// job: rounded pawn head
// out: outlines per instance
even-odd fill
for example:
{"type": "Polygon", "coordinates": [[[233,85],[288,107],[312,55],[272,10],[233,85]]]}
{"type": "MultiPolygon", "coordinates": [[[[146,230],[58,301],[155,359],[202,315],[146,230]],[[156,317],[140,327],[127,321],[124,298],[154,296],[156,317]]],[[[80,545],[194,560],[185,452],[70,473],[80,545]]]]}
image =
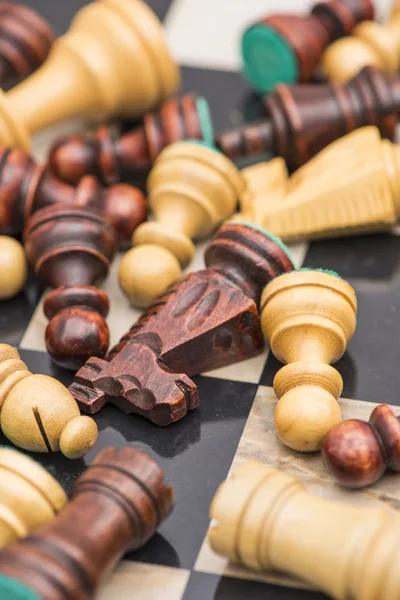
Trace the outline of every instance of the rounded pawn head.
{"type": "Polygon", "coordinates": [[[118,243],[120,247],[130,247],[132,235],[138,226],[147,219],[147,205],[145,196],[139,189],[133,186],[125,184],[118,184],[104,190],[103,195],[101,208],[104,215],[113,226],[117,234],[118,243]]]}
{"type": "Polygon", "coordinates": [[[313,385],[302,385],[288,390],[280,399],[276,407],[274,420],[277,433],[282,442],[292,449],[303,452],[313,452],[320,449],[324,437],[333,426],[340,422],[341,418],[340,408],[336,399],[324,388],[313,385]]]}
{"type": "Polygon", "coordinates": [[[141,308],[147,307],[175,281],[181,274],[181,267],[178,260],[170,251],[163,247],[153,244],[145,244],[133,248],[124,256],[121,262],[119,270],[119,283],[122,290],[132,304],[141,308]]]}
{"type": "MultiPolygon", "coordinates": [[[[82,422],[76,423],[64,431],[69,422],[80,416],[80,412],[76,401],[66,387],[54,378],[45,375],[35,374],[18,381],[4,401],[0,416],[1,422],[1,428],[6,437],[14,444],[19,447],[32,452],[44,452],[58,451],[60,447],[60,438],[64,432],[64,448],[71,448],[70,440],[76,438],[76,424],[80,427],[82,422]]],[[[88,423],[82,423],[83,436],[89,432],[93,438],[93,428],[88,427],[88,423]]],[[[72,448],[67,452],[72,453],[72,448]]]]}
{"type": "Polygon", "coordinates": [[[64,137],[58,140],[53,146],[50,151],[49,158],[49,165],[52,172],[61,180],[76,186],[84,176],[96,172],[96,154],[89,138],[81,135],[73,135],[68,137],[64,137]]]}
{"type": "Polygon", "coordinates": [[[71,459],[75,459],[80,458],[86,455],[96,443],[98,435],[98,428],[96,422],[91,418],[87,416],[77,416],[70,420],[61,432],[60,441],[60,449],[63,455],[71,459]]]}
{"type": "Polygon", "coordinates": [[[27,275],[27,263],[24,250],[21,244],[16,240],[7,236],[0,236],[0,300],[4,300],[12,298],[18,294],[22,289],[26,281],[27,275]]]}

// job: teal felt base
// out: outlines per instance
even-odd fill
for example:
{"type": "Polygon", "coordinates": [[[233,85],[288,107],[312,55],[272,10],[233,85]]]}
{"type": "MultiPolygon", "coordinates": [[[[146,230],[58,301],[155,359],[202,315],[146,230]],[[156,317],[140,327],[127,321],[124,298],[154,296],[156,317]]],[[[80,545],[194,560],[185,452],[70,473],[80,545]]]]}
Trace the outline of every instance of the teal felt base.
{"type": "Polygon", "coordinates": [[[15,580],[9,578],[3,575],[0,575],[0,600],[42,600],[42,598],[23,584],[15,580]]]}

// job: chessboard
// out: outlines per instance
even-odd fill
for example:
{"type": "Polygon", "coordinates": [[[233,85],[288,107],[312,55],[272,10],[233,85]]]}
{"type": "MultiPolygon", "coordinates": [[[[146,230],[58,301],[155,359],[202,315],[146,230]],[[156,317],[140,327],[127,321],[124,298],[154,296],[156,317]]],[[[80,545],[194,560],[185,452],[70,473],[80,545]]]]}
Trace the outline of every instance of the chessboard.
{"type": "MultiPolygon", "coordinates": [[[[276,437],[273,425],[275,398],[272,388],[273,377],[280,365],[267,350],[259,357],[195,377],[201,400],[200,407],[169,427],[161,428],[140,417],[125,415],[110,404],[95,416],[100,431],[97,445],[84,459],[73,461],[56,454],[34,455],[67,490],[99,451],[110,445],[117,447],[131,445],[146,452],[158,461],[176,492],[176,509],[151,541],[140,551],[127,555],[99,592],[98,600],[239,600],[244,598],[285,600],[322,599],[325,595],[307,588],[302,582],[274,573],[260,575],[230,564],[213,553],[207,542],[210,503],[219,484],[244,460],[255,459],[287,471],[303,480],[308,488],[318,493],[356,503],[378,503],[391,510],[400,507],[399,475],[387,474],[374,486],[363,491],[344,491],[337,486],[324,469],[319,455],[302,455],[284,447],[276,437]]],[[[320,267],[337,271],[355,287],[359,304],[357,331],[337,366],[344,380],[343,398],[340,402],[344,417],[368,418],[375,402],[400,406],[400,370],[396,361],[400,353],[400,228],[389,233],[301,244],[291,247],[297,266],[320,267]]],[[[197,92],[208,99],[217,132],[256,118],[259,102],[240,75],[239,42],[240,32],[258,17],[278,9],[282,12],[308,10],[312,0],[147,0],[164,24],[171,51],[182,66],[184,92],[197,92]]],[[[56,367],[45,351],[44,340],[45,319],[42,308],[43,291],[32,276],[19,297],[0,304],[0,341],[16,346],[31,372],[51,374],[68,386],[72,380],[72,374],[56,367]]],[[[111,300],[109,324],[114,345],[141,314],[128,305],[117,284],[118,259],[103,286],[111,300]]],[[[73,15],[85,2],[81,0],[23,0],[47,18],[59,35],[66,30],[73,15]]],[[[44,159],[50,142],[58,135],[82,126],[75,122],[40,134],[34,141],[36,159],[44,159]]],[[[202,268],[205,243],[201,244],[190,270],[202,268]]],[[[391,0],[376,0],[381,18],[389,8],[391,0]]],[[[8,444],[2,435],[0,443],[8,444]]]]}

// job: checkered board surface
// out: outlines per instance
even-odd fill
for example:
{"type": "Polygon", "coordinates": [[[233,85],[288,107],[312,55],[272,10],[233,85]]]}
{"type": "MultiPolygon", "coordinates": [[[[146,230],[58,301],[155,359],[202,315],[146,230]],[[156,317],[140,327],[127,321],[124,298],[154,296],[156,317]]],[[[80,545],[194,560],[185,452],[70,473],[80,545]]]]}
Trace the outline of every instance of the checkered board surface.
{"type": "MultiPolygon", "coordinates": [[[[85,460],[71,461],[57,455],[34,456],[52,472],[67,490],[99,451],[109,445],[122,447],[128,444],[147,452],[159,462],[176,491],[176,506],[172,515],[144,549],[128,556],[106,581],[97,600],[239,600],[243,599],[284,600],[323,599],[324,595],[306,588],[303,583],[275,573],[260,576],[232,565],[214,554],[207,543],[209,505],[218,486],[242,460],[255,459],[284,469],[301,478],[312,491],[353,502],[383,503],[391,509],[400,506],[399,476],[387,475],[374,487],[364,492],[345,492],[335,485],[324,470],[319,457],[289,452],[276,438],[273,426],[274,395],[271,385],[279,364],[267,350],[262,355],[246,362],[196,377],[201,400],[201,406],[179,422],[166,428],[160,428],[141,418],[126,415],[109,405],[96,416],[100,434],[97,445],[85,460]]],[[[397,362],[400,356],[400,230],[388,234],[302,244],[291,247],[297,264],[336,270],[355,287],[359,302],[358,328],[345,356],[337,366],[344,379],[344,398],[341,402],[344,417],[368,417],[375,401],[400,406],[400,370],[397,362]]],[[[305,11],[312,5],[310,0],[148,0],[150,5],[165,23],[167,39],[174,55],[183,68],[183,92],[196,91],[209,99],[216,130],[221,131],[257,117],[258,100],[247,87],[239,72],[240,63],[238,50],[240,31],[259,16],[275,11],[305,11]]],[[[71,374],[55,367],[44,350],[45,319],[42,310],[43,291],[32,278],[18,298],[0,304],[0,341],[15,345],[31,371],[55,376],[67,385],[73,380],[71,374]]],[[[104,286],[112,301],[109,322],[113,344],[127,331],[140,313],[129,307],[117,284],[118,259],[104,286]]],[[[59,34],[65,31],[73,15],[85,2],[81,0],[23,0],[46,16],[59,34]]],[[[44,160],[49,142],[56,136],[80,125],[75,122],[38,136],[35,141],[35,157],[44,160]]],[[[202,268],[203,243],[190,269],[202,268]]],[[[382,18],[390,5],[390,0],[376,0],[382,18]]]]}

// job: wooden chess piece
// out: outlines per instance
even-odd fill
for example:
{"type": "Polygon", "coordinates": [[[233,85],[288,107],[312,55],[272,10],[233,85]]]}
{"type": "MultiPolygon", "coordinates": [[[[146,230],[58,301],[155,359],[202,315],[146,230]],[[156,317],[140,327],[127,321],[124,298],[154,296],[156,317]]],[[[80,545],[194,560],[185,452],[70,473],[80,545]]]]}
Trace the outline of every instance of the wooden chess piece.
{"type": "Polygon", "coordinates": [[[161,26],[151,9],[142,0],[104,0],[100,2],[91,2],[77,13],[68,32],[56,41],[45,64],[26,80],[7,93],[0,96],[0,144],[8,147],[17,146],[29,151],[31,134],[62,120],[77,116],[102,118],[114,116],[126,119],[139,117],[159,104],[166,98],[175,94],[179,86],[179,70],[170,55],[165,43],[161,26]]]}
{"type": "Polygon", "coordinates": [[[29,7],[13,2],[0,2],[0,87],[4,88],[16,83],[30,74],[40,67],[47,57],[55,39],[54,34],[50,26],[43,17],[29,7]]]}
{"type": "Polygon", "coordinates": [[[124,247],[131,243],[132,233],[139,224],[145,220],[147,213],[147,208],[144,195],[139,189],[129,185],[121,184],[105,189],[92,177],[86,177],[82,179],[76,188],[61,182],[54,177],[45,166],[37,166],[30,155],[20,149],[0,149],[0,233],[13,234],[20,233],[31,215],[39,209],[57,203],[70,204],[74,203],[78,206],[92,206],[99,209],[116,230],[119,246],[124,247]]]}
{"type": "Polygon", "coordinates": [[[242,464],[230,478],[220,486],[212,503],[210,513],[213,522],[209,534],[209,541],[214,551],[235,562],[256,571],[278,571],[302,579],[335,599],[351,598],[355,600],[374,598],[381,600],[393,600],[398,597],[400,585],[400,563],[397,550],[400,531],[400,520],[395,512],[373,505],[367,506],[330,500],[308,492],[301,481],[288,474],[254,461],[242,464]]]}
{"type": "Polygon", "coordinates": [[[1,549],[43,526],[49,522],[63,509],[67,502],[66,494],[56,480],[38,463],[27,456],[10,448],[0,447],[0,545],[1,549]]]}
{"type": "Polygon", "coordinates": [[[144,116],[142,124],[120,135],[115,126],[103,125],[90,134],[68,136],[57,141],[51,150],[49,156],[49,164],[53,172],[60,180],[76,185],[84,175],[91,174],[96,175],[105,185],[114,184],[126,178],[129,173],[148,170],[165,147],[175,142],[190,139],[204,141],[209,144],[213,144],[214,140],[213,124],[206,99],[193,94],[188,94],[178,98],[166,100],[158,111],[148,113],[144,116]]]}
{"type": "Polygon", "coordinates": [[[325,50],[322,60],[324,74],[329,80],[345,82],[355,75],[364,67],[370,65],[377,67],[387,74],[395,73],[400,68],[400,12],[393,12],[385,25],[372,21],[365,21],[357,25],[353,30],[352,35],[335,41],[325,50]]]}
{"type": "Polygon", "coordinates": [[[2,432],[12,443],[21,448],[33,452],[49,452],[60,451],[67,457],[72,459],[84,457],[95,444],[98,434],[97,426],[94,420],[86,416],[81,416],[77,404],[67,388],[54,378],[29,372],[25,363],[21,361],[18,353],[13,347],[0,343],[0,423],[2,432]]]}
{"type": "Polygon", "coordinates": [[[341,422],[330,430],[324,439],[322,447],[322,455],[325,465],[337,482],[346,487],[353,488],[361,488],[373,484],[379,480],[388,468],[396,472],[400,472],[400,423],[399,419],[388,405],[382,403],[373,410],[368,423],[357,419],[351,419],[341,422]]]}
{"type": "Polygon", "coordinates": [[[326,433],[341,420],[340,409],[337,401],[342,392],[343,382],[339,373],[330,365],[341,358],[355,330],[356,324],[357,302],[354,290],[349,284],[331,272],[315,270],[301,270],[283,275],[268,284],[263,293],[261,303],[261,321],[263,332],[275,357],[286,365],[278,371],[273,381],[274,390],[279,400],[275,412],[275,425],[279,438],[289,447],[299,451],[310,452],[318,450],[326,433]]]}
{"type": "Polygon", "coordinates": [[[189,376],[231,364],[259,354],[264,349],[258,309],[262,289],[271,279],[294,268],[289,252],[281,242],[263,230],[244,223],[226,223],[205,251],[206,269],[188,275],[176,282],[148,308],[130,330],[104,359],[92,358],[78,371],[70,390],[83,411],[93,413],[99,411],[108,400],[127,413],[137,413],[160,425],[166,425],[182,417],[198,404],[198,394],[192,381],[184,373],[189,376]]]}
{"type": "Polygon", "coordinates": [[[292,241],[315,239],[384,231],[391,229],[400,217],[400,147],[387,140],[382,141],[376,127],[368,127],[353,132],[333,143],[293,174],[290,180],[290,192],[283,201],[268,210],[264,216],[263,225],[287,242],[292,241]]]}
{"type": "Polygon", "coordinates": [[[309,82],[312,77],[326,47],[335,40],[350,34],[355,26],[362,21],[374,19],[374,8],[371,0],[330,0],[316,4],[308,16],[292,14],[277,14],[266,17],[245,30],[241,42],[244,76],[258,92],[269,93],[279,83],[309,82]]]}
{"type": "Polygon", "coordinates": [[[100,453],[92,464],[73,485],[71,500],[65,509],[50,525],[0,553],[0,596],[9,600],[34,599],[47,600],[88,600],[93,598],[101,581],[122,557],[123,553],[137,549],[144,545],[172,510],[174,499],[173,488],[163,482],[164,475],[158,464],[145,454],[129,447],[119,450],[110,447],[100,453]]]}
{"type": "Polygon", "coordinates": [[[12,298],[21,291],[25,284],[27,276],[27,264],[24,249],[18,241],[10,237],[0,235],[0,301],[12,298]]]}
{"type": "Polygon", "coordinates": [[[368,125],[376,125],[384,138],[393,139],[400,109],[400,78],[396,76],[390,78],[374,67],[365,67],[359,74],[345,84],[335,83],[324,85],[279,85],[263,102],[265,118],[257,123],[243,126],[224,133],[217,138],[216,143],[223,153],[231,158],[254,155],[267,152],[283,157],[291,171],[302,165],[336,139],[358,128],[368,125]]]}
{"type": "Polygon", "coordinates": [[[133,237],[134,247],[124,257],[120,265],[119,280],[122,290],[132,303],[140,307],[147,307],[175,281],[194,256],[195,250],[192,240],[206,237],[219,225],[233,214],[240,196],[244,189],[244,181],[235,165],[215,149],[200,143],[179,142],[164,149],[157,159],[148,179],[149,205],[154,215],[154,221],[144,223],[137,228],[133,237]]]}
{"type": "Polygon", "coordinates": [[[241,170],[241,173],[245,180],[246,186],[244,191],[239,198],[240,212],[235,215],[231,220],[245,220],[258,226],[263,226],[265,216],[270,209],[278,205],[289,193],[289,176],[285,162],[282,158],[278,157],[268,162],[261,162],[241,170]]]}
{"type": "Polygon", "coordinates": [[[109,346],[109,331],[105,319],[109,310],[109,301],[106,293],[94,286],[99,283],[106,277],[116,249],[116,238],[114,230],[100,214],[91,209],[74,205],[56,205],[38,210],[28,221],[24,234],[24,241],[28,261],[33,267],[38,278],[44,285],[56,288],[46,296],[44,307],[45,316],[50,320],[46,330],[46,347],[54,362],[66,368],[76,370],[91,356],[104,356],[109,346]]]}

